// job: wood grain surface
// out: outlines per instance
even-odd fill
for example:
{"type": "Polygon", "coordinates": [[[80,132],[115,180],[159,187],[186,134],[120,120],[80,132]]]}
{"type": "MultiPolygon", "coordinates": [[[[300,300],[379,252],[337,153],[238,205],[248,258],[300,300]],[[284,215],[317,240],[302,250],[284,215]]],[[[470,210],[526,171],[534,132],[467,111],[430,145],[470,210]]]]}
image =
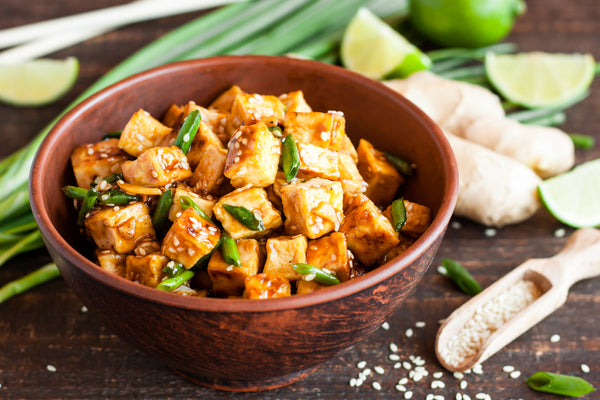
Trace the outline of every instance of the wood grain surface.
{"type": "MultiPolygon", "coordinates": [[[[88,313],[62,280],[56,280],[0,305],[0,399],[152,399],[175,398],[230,399],[399,399],[405,396],[394,388],[399,380],[409,374],[404,368],[394,369],[395,361],[389,359],[391,343],[397,344],[399,361],[408,361],[411,355],[423,357],[430,375],[418,382],[409,381],[405,386],[414,393],[412,399],[424,399],[429,392],[454,400],[456,392],[467,393],[473,400],[478,392],[489,393],[493,399],[550,399],[559,397],[531,391],[523,381],[526,377],[539,370],[578,375],[600,388],[600,279],[591,279],[574,285],[564,306],[483,364],[483,374],[466,375],[467,389],[459,390],[459,381],[446,371],[439,380],[445,382],[445,388],[431,389],[432,373],[443,370],[435,358],[433,345],[439,322],[468,299],[435,270],[444,256],[464,263],[484,288],[528,258],[551,256],[559,251],[573,230],[564,226],[542,210],[528,221],[496,231],[494,236],[486,236],[484,227],[462,219],[453,219],[461,228],[449,228],[438,255],[417,290],[389,320],[389,329],[380,329],[367,340],[328,362],[302,382],[268,392],[238,394],[218,391],[190,383],[145,354],[133,349],[110,332],[88,313]],[[350,387],[348,382],[360,372],[356,365],[363,360],[373,372],[361,387],[350,387]],[[514,380],[501,368],[510,364],[522,373],[514,380]],[[583,362],[592,370],[585,375],[580,368],[583,362]],[[566,230],[564,238],[555,236],[556,229],[566,230]],[[560,334],[560,342],[550,342],[550,336],[560,334]],[[382,375],[374,371],[376,365],[386,370],[382,375]],[[421,329],[414,326],[418,320],[426,323],[421,329]],[[405,334],[409,327],[415,333],[409,337],[405,334]],[[381,384],[381,390],[374,389],[373,382],[381,384]]],[[[81,64],[80,76],[74,89],[56,104],[38,109],[18,109],[0,104],[0,156],[4,157],[27,143],[72,100],[95,80],[134,51],[199,14],[194,13],[129,26],[56,53],[52,57],[77,56],[81,64]]],[[[527,0],[528,12],[518,21],[510,38],[522,51],[589,52],[600,60],[600,6],[597,0],[527,0]]],[[[122,3],[117,0],[97,0],[90,2],[71,0],[42,1],[1,0],[0,9],[0,29],[122,3]]],[[[590,96],[567,112],[566,131],[592,135],[600,142],[600,79],[593,84],[590,96]]],[[[47,262],[50,258],[45,251],[36,251],[12,260],[0,269],[0,284],[19,277],[47,262]]],[[[600,157],[600,144],[591,150],[577,150],[577,163],[600,157]]],[[[598,398],[598,391],[585,398],[598,398]]]]}

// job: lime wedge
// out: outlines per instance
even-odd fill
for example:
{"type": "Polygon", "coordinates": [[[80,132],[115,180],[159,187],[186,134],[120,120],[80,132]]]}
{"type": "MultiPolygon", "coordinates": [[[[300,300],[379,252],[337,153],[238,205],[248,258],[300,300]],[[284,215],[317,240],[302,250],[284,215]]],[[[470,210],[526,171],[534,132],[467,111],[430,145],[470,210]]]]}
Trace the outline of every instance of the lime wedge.
{"type": "Polygon", "coordinates": [[[551,214],[560,221],[567,225],[577,228],[584,227],[594,227],[600,225],[600,158],[579,165],[572,170],[544,181],[537,187],[542,201],[551,214]]]}
{"type": "Polygon", "coordinates": [[[374,79],[390,78],[403,78],[417,71],[429,68],[431,64],[430,59],[409,41],[366,8],[360,8],[345,30],[341,45],[341,60],[344,66],[349,69],[374,79]]]}
{"type": "Polygon", "coordinates": [[[556,107],[567,104],[583,94],[589,87],[594,77],[595,62],[591,54],[567,54],[536,52],[529,53],[505,54],[487,53],[485,60],[485,66],[487,77],[500,94],[508,100],[529,108],[548,107],[556,107]]]}
{"type": "Polygon", "coordinates": [[[77,78],[79,70],[79,64],[76,58],[70,57],[63,60],[39,59],[19,64],[7,65],[0,65],[0,101],[16,106],[29,107],[46,105],[60,98],[72,88],[77,78]]]}

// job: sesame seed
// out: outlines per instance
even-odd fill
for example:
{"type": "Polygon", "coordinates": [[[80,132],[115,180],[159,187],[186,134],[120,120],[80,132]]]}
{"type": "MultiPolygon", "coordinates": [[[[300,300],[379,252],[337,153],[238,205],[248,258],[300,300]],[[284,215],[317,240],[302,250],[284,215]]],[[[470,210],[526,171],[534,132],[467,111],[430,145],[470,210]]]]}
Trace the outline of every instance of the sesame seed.
{"type": "Polygon", "coordinates": [[[408,382],[408,378],[404,377],[402,378],[398,381],[398,384],[403,385],[407,384],[408,382]]]}
{"type": "Polygon", "coordinates": [[[462,380],[459,385],[460,389],[462,390],[466,389],[468,385],[467,381],[463,380],[462,380]]]}
{"type": "Polygon", "coordinates": [[[305,281],[313,281],[316,276],[316,274],[315,273],[311,273],[309,274],[303,275],[302,279],[305,281]]]}
{"type": "Polygon", "coordinates": [[[561,338],[560,339],[560,335],[556,334],[555,334],[550,337],[550,342],[555,343],[559,342],[561,338]]]}
{"type": "Polygon", "coordinates": [[[432,394],[427,394],[426,399],[427,400],[434,400],[434,395],[432,394]]]}
{"type": "Polygon", "coordinates": [[[459,229],[463,226],[462,225],[459,221],[454,221],[451,223],[451,227],[454,229],[459,229]]]}
{"type": "Polygon", "coordinates": [[[431,382],[431,388],[433,389],[437,389],[437,388],[441,389],[445,388],[445,385],[443,381],[437,380],[435,380],[431,382]]]}
{"type": "Polygon", "coordinates": [[[413,392],[411,391],[406,391],[404,394],[404,398],[407,399],[407,400],[412,398],[413,394],[413,392]]]}
{"type": "Polygon", "coordinates": [[[399,355],[395,354],[391,354],[388,356],[389,360],[394,361],[399,361],[400,357],[399,355]]]}
{"type": "Polygon", "coordinates": [[[486,228],[484,232],[485,236],[489,237],[493,237],[495,236],[497,232],[496,229],[492,228],[486,228]]]}
{"type": "Polygon", "coordinates": [[[440,395],[435,395],[434,398],[434,400],[444,400],[444,396],[440,395]]]}
{"type": "Polygon", "coordinates": [[[585,373],[589,373],[590,372],[590,368],[587,364],[583,363],[580,365],[581,371],[585,373]]]}
{"type": "Polygon", "coordinates": [[[413,376],[413,381],[417,382],[421,380],[423,377],[423,375],[418,373],[415,373],[413,376]]]}
{"type": "Polygon", "coordinates": [[[363,379],[357,379],[356,381],[356,385],[357,387],[361,386],[364,381],[363,379]]]}
{"type": "Polygon", "coordinates": [[[156,179],[157,177],[158,179],[158,173],[154,170],[151,171],[151,176],[156,179]]]}
{"type": "Polygon", "coordinates": [[[466,395],[468,394],[463,394],[463,400],[471,400],[470,396],[466,395]]]}
{"type": "Polygon", "coordinates": [[[385,369],[383,367],[379,366],[375,366],[374,369],[375,372],[381,375],[385,373],[385,369]]]}
{"type": "Polygon", "coordinates": [[[460,372],[454,372],[453,375],[454,378],[459,380],[464,378],[464,374],[463,374],[460,372]]]}
{"type": "Polygon", "coordinates": [[[405,333],[406,337],[410,337],[409,338],[413,336],[413,330],[410,328],[406,330],[405,333]]]}
{"type": "Polygon", "coordinates": [[[390,326],[388,322],[384,322],[381,327],[381,328],[385,330],[389,330],[390,328],[390,326]]]}
{"type": "Polygon", "coordinates": [[[397,352],[398,350],[398,346],[394,343],[390,343],[389,346],[389,350],[393,352],[397,352]]]}
{"type": "Polygon", "coordinates": [[[443,372],[437,372],[433,373],[432,377],[438,379],[441,378],[443,376],[443,372]]]}
{"type": "Polygon", "coordinates": [[[461,393],[456,393],[455,398],[455,400],[462,400],[462,396],[461,393]]]}
{"type": "Polygon", "coordinates": [[[402,364],[403,368],[407,370],[411,370],[412,369],[412,365],[409,362],[405,361],[402,364]]]}
{"type": "Polygon", "coordinates": [[[563,228],[559,228],[554,231],[554,236],[558,238],[561,238],[565,236],[566,232],[567,231],[563,228]]]}
{"type": "Polygon", "coordinates": [[[349,385],[351,387],[355,387],[356,385],[356,380],[357,382],[356,378],[352,378],[351,380],[350,378],[349,385]]]}
{"type": "Polygon", "coordinates": [[[50,365],[50,364],[46,366],[46,369],[51,372],[56,372],[57,370],[57,369],[54,365],[50,365]]]}
{"type": "Polygon", "coordinates": [[[425,327],[426,323],[422,321],[419,321],[415,323],[415,327],[420,328],[421,328],[425,327]]]}
{"type": "Polygon", "coordinates": [[[480,364],[475,364],[473,368],[472,367],[472,372],[475,374],[481,375],[483,372],[482,365],[480,364]]]}
{"type": "Polygon", "coordinates": [[[396,390],[402,392],[406,392],[406,387],[400,384],[397,384],[395,387],[396,390]]]}
{"type": "Polygon", "coordinates": [[[482,400],[486,399],[487,395],[488,394],[484,393],[480,392],[481,393],[477,393],[475,396],[476,399],[482,400]]]}
{"type": "Polygon", "coordinates": [[[366,367],[367,363],[366,361],[361,361],[357,363],[357,368],[362,369],[366,367]]]}
{"type": "Polygon", "coordinates": [[[190,136],[189,133],[186,133],[183,137],[183,141],[186,142],[188,142],[190,140],[190,136]]]}
{"type": "Polygon", "coordinates": [[[369,368],[367,368],[363,370],[362,373],[365,377],[370,375],[371,373],[371,369],[369,368]]]}
{"type": "Polygon", "coordinates": [[[515,379],[519,378],[521,376],[521,372],[519,371],[515,371],[511,372],[509,376],[511,377],[509,378],[515,379]]]}
{"type": "Polygon", "coordinates": [[[396,369],[398,369],[403,365],[399,362],[397,362],[395,363],[393,368],[396,369]]]}
{"type": "Polygon", "coordinates": [[[88,155],[92,155],[94,154],[94,150],[91,146],[90,148],[88,148],[87,153],[88,155]]]}
{"type": "Polygon", "coordinates": [[[372,383],[372,387],[376,390],[381,390],[381,384],[378,382],[376,381],[372,383]]]}
{"type": "Polygon", "coordinates": [[[83,314],[84,313],[88,312],[88,309],[85,305],[81,307],[80,310],[83,314]]]}
{"type": "Polygon", "coordinates": [[[443,266],[438,266],[437,268],[437,272],[442,275],[447,275],[448,273],[447,274],[447,269],[443,266]]]}
{"type": "Polygon", "coordinates": [[[510,365],[505,365],[507,366],[503,366],[503,368],[502,368],[504,372],[509,373],[515,370],[515,368],[514,367],[510,365]]]}

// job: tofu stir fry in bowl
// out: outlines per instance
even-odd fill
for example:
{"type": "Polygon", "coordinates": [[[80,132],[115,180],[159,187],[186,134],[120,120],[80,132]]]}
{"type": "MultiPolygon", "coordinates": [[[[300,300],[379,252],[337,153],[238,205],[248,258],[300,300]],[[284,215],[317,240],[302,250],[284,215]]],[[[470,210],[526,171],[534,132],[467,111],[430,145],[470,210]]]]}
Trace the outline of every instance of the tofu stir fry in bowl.
{"type": "Polygon", "coordinates": [[[232,86],[205,108],[192,101],[182,105],[172,104],[160,118],[141,109],[133,114],[121,132],[107,133],[101,141],[80,146],[72,150],[71,159],[77,186],[64,186],[63,193],[73,199],[78,211],[78,225],[95,244],[97,262],[101,268],[134,282],[183,295],[257,299],[272,298],[308,293],[358,277],[399,255],[426,230],[431,220],[430,208],[396,196],[400,187],[413,172],[414,166],[392,154],[382,152],[362,138],[356,149],[347,135],[344,114],[336,111],[313,111],[300,90],[278,96],[244,92],[239,86],[232,86]]]}

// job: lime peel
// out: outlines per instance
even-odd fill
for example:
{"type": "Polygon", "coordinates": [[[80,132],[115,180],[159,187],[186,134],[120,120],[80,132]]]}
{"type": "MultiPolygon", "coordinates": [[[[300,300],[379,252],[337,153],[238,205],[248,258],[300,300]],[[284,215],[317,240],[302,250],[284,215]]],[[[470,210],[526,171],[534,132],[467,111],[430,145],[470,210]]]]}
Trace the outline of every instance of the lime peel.
{"type": "Polygon", "coordinates": [[[0,65],[0,101],[14,106],[27,107],[35,107],[49,104],[61,98],[75,85],[79,72],[79,62],[74,56],[62,60],[44,59],[38,59],[18,64],[0,65]]]}
{"type": "Polygon", "coordinates": [[[579,165],[572,170],[543,181],[538,187],[538,192],[543,203],[550,213],[558,220],[569,226],[576,228],[600,226],[600,158],[579,165]]]}

